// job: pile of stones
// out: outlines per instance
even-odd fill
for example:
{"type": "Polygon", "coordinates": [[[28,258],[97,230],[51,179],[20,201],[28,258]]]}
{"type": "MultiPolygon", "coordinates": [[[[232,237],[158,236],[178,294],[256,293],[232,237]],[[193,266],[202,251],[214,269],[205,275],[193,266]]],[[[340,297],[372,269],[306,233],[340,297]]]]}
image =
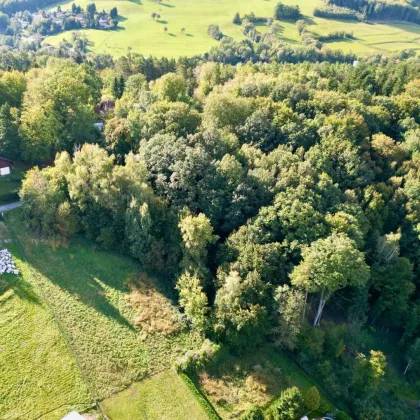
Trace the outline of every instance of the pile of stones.
{"type": "Polygon", "coordinates": [[[6,249],[2,249],[4,250],[0,250],[0,274],[7,273],[18,275],[19,273],[13,260],[13,258],[9,251],[6,249]]]}

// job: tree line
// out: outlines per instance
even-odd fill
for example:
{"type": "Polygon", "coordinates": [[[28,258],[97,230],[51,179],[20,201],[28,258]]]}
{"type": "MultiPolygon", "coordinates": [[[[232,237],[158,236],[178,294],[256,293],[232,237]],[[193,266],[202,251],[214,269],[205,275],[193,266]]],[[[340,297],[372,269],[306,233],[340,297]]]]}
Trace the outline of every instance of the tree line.
{"type": "MultiPolygon", "coordinates": [[[[383,0],[328,0],[325,2],[329,5],[337,6],[341,8],[345,8],[353,10],[363,15],[364,19],[375,20],[389,20],[393,21],[398,20],[403,21],[407,21],[415,23],[420,23],[420,10],[419,8],[408,3],[383,0]]],[[[331,12],[336,11],[337,13],[341,9],[328,8],[331,12]]],[[[330,16],[334,18],[338,16],[330,16]]]]}

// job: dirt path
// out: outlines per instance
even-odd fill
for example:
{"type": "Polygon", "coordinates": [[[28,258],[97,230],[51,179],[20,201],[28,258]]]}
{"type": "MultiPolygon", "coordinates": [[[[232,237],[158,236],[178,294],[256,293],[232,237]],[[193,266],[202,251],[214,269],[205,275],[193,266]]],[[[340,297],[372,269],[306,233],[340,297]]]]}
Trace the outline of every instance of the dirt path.
{"type": "Polygon", "coordinates": [[[22,204],[21,202],[16,202],[7,204],[3,205],[0,205],[0,213],[4,212],[5,211],[11,210],[19,207],[23,205],[22,204]]]}

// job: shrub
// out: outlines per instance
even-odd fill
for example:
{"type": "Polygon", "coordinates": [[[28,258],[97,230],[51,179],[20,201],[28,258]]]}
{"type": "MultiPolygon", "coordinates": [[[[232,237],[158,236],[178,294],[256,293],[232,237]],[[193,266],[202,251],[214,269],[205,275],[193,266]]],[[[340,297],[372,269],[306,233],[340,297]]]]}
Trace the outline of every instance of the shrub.
{"type": "Polygon", "coordinates": [[[318,390],[315,385],[305,392],[303,398],[305,405],[308,409],[311,412],[317,410],[320,406],[320,395],[318,390]]]}
{"type": "Polygon", "coordinates": [[[217,40],[221,40],[224,36],[220,29],[218,25],[217,25],[211,24],[213,25],[209,25],[207,32],[210,36],[217,40]]]}
{"type": "Polygon", "coordinates": [[[200,368],[204,366],[215,358],[220,348],[220,346],[206,339],[199,350],[193,350],[189,351],[183,356],[177,359],[175,363],[175,367],[178,372],[193,372],[200,368]]]}
{"type": "Polygon", "coordinates": [[[270,408],[267,414],[269,420],[289,420],[300,419],[303,415],[305,411],[305,407],[302,395],[300,391],[297,387],[289,388],[282,392],[280,396],[270,408]]]}
{"type": "Polygon", "coordinates": [[[253,406],[252,408],[248,410],[245,414],[242,415],[240,419],[243,420],[264,420],[264,414],[262,408],[257,406],[253,406]]]}

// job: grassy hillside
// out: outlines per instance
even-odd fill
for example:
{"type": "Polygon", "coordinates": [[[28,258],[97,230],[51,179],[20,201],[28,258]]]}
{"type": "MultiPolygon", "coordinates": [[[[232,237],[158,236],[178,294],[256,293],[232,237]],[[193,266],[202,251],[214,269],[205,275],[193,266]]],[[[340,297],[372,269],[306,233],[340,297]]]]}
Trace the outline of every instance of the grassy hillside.
{"type": "Polygon", "coordinates": [[[25,263],[15,241],[4,245],[3,240],[9,241],[10,237],[4,224],[0,222],[0,248],[6,246],[13,254],[18,267],[21,272],[20,276],[4,274],[0,277],[0,417],[6,419],[31,419],[41,417],[46,420],[59,418],[73,409],[83,410],[91,406],[93,402],[86,385],[59,329],[42,297],[35,283],[30,270],[30,265],[25,263]]]}
{"type": "MultiPolygon", "coordinates": [[[[167,0],[159,5],[149,0],[118,1],[114,0],[100,0],[95,2],[98,10],[108,10],[116,5],[121,16],[118,29],[114,31],[106,31],[89,29],[80,31],[87,35],[92,43],[91,47],[92,51],[120,56],[126,54],[129,47],[134,51],[147,55],[175,57],[205,53],[217,42],[206,34],[209,24],[219,24],[223,33],[237,39],[243,38],[240,27],[231,23],[235,12],[242,14],[253,12],[259,16],[272,16],[274,6],[278,0],[234,0],[230,1],[218,0],[205,0],[201,2],[190,0],[167,0]],[[162,15],[159,22],[153,21],[150,15],[153,11],[162,15]],[[185,34],[180,33],[181,28],[185,28],[185,34]],[[168,32],[163,32],[166,25],[168,32]]],[[[309,22],[311,31],[321,35],[338,30],[353,31],[356,39],[329,43],[330,47],[355,52],[384,51],[394,51],[407,48],[420,49],[420,25],[404,23],[370,24],[353,21],[336,21],[312,17],[314,2],[310,0],[283,0],[289,4],[298,4],[309,22]]],[[[282,22],[281,38],[287,42],[296,43],[298,38],[294,23],[282,22]]],[[[57,45],[63,38],[70,39],[70,33],[64,32],[48,38],[46,42],[57,45]]],[[[59,3],[63,9],[69,9],[73,1],[66,1],[59,3]]],[[[84,8],[91,0],[80,0],[76,2],[84,8]]]]}
{"type": "Polygon", "coordinates": [[[183,419],[206,420],[208,417],[196,399],[191,397],[191,392],[175,371],[169,370],[156,375],[132,386],[126,390],[102,402],[102,406],[106,413],[111,419],[126,420],[132,420],[138,418],[146,418],[150,420],[171,419],[183,419]]]}
{"type": "Polygon", "coordinates": [[[83,239],[77,239],[64,246],[53,246],[35,238],[23,228],[19,210],[6,215],[8,231],[13,243],[5,245],[14,255],[22,274],[19,278],[8,276],[1,279],[0,304],[0,413],[8,418],[34,418],[57,408],[48,418],[56,419],[73,407],[87,409],[95,399],[101,400],[139,380],[170,368],[178,355],[199,344],[200,339],[185,329],[183,322],[159,285],[142,274],[133,262],[116,254],[97,250],[94,245],[83,239]]]}

